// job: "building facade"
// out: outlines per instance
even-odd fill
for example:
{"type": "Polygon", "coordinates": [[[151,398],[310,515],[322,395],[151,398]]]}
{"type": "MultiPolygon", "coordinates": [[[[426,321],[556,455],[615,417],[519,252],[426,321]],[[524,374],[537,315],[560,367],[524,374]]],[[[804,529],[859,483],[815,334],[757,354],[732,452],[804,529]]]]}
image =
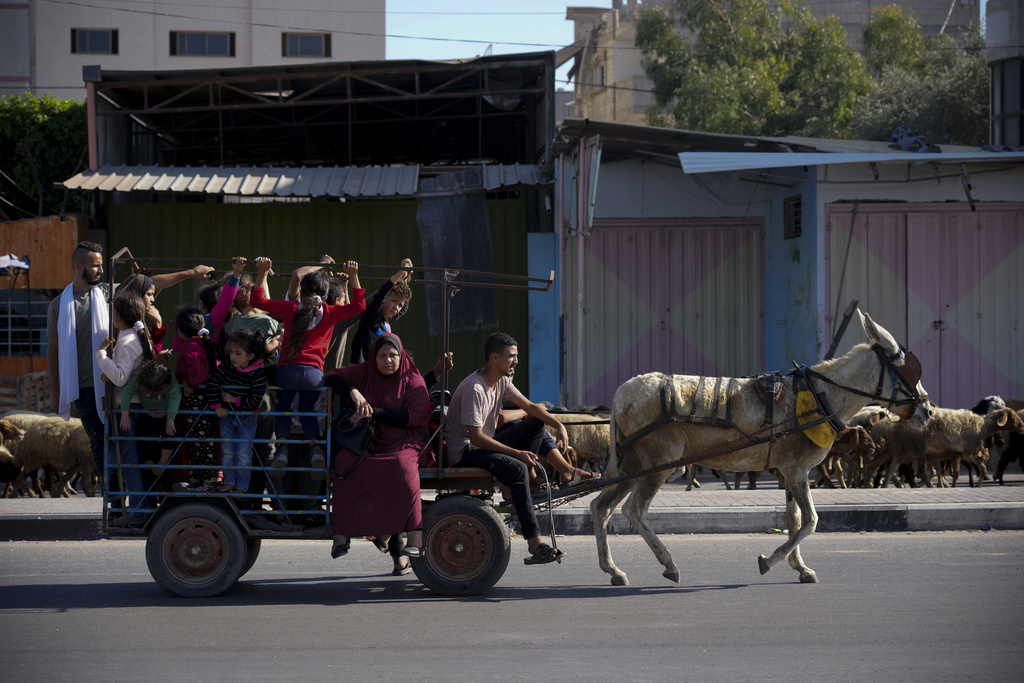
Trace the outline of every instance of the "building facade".
{"type": "Polygon", "coordinates": [[[50,93],[62,99],[87,97],[81,68],[97,65],[109,71],[229,68],[385,59],[385,0],[293,0],[277,9],[269,3],[246,0],[210,0],[206,3],[166,0],[142,4],[103,0],[86,5],[47,0],[32,0],[26,3],[0,3],[0,94],[14,95],[30,91],[39,96],[50,93]]]}
{"type": "MultiPolygon", "coordinates": [[[[559,233],[564,392],[566,405],[609,405],[616,388],[631,377],[650,372],[736,377],[818,362],[829,352],[852,300],[917,355],[924,369],[923,382],[932,399],[945,408],[969,408],[985,395],[1024,398],[1024,365],[1018,351],[1024,344],[1024,207],[1018,190],[1024,180],[1024,152],[944,146],[935,154],[904,153],[881,142],[724,135],[569,118],[559,126],[556,222],[559,233]]],[[[864,340],[856,323],[837,341],[836,356],[864,340]]]]}

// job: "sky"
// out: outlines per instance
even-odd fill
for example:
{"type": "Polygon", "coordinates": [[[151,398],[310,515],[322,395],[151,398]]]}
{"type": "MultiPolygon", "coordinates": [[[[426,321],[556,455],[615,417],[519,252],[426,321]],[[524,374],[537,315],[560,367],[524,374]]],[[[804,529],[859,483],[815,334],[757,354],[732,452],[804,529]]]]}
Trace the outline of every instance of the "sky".
{"type": "MultiPolygon", "coordinates": [[[[611,0],[564,2],[556,0],[409,0],[387,0],[386,59],[424,59],[433,60],[467,58],[483,55],[490,44],[492,54],[556,50],[573,43],[573,23],[565,19],[567,6],[611,6],[611,0]]],[[[571,61],[556,72],[556,88],[567,88],[565,81],[571,61]]]]}

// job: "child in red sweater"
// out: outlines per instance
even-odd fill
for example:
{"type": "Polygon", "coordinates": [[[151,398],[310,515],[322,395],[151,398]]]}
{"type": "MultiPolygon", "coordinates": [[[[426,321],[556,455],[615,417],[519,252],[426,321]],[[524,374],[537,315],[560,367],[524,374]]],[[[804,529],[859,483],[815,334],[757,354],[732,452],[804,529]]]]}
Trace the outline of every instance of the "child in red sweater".
{"type": "MultiPolygon", "coordinates": [[[[293,400],[298,394],[298,411],[304,413],[312,413],[323,378],[324,360],[334,326],[337,322],[359,314],[365,309],[365,291],[361,288],[358,277],[358,264],[352,260],[344,263],[345,276],[338,276],[352,283],[353,290],[350,305],[328,305],[323,302],[328,294],[330,275],[323,269],[304,275],[301,281],[298,301],[285,301],[266,299],[263,293],[263,284],[272,265],[271,258],[256,258],[257,278],[250,295],[250,305],[282,319],[285,328],[276,375],[278,411],[290,411],[293,400]]],[[[315,479],[326,479],[326,458],[324,448],[319,438],[319,426],[316,416],[306,415],[299,418],[305,439],[311,443],[310,461],[315,479]]],[[[272,463],[274,476],[283,476],[281,469],[288,466],[288,445],[278,443],[275,458],[272,463]]],[[[275,421],[276,439],[289,439],[291,418],[287,415],[278,415],[275,421]]]]}

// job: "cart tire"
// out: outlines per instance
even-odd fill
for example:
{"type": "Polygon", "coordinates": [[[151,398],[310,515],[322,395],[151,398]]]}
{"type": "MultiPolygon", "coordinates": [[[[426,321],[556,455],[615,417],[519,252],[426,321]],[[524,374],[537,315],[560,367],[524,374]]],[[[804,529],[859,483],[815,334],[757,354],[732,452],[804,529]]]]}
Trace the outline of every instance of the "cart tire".
{"type": "Polygon", "coordinates": [[[179,597],[211,597],[221,594],[238,580],[247,560],[246,540],[238,523],[227,511],[215,505],[200,503],[185,503],[171,508],[159,517],[148,535],[146,547],[147,564],[154,579],[161,587],[179,597]]]}
{"type": "Polygon", "coordinates": [[[261,548],[261,538],[247,538],[245,542],[246,544],[246,559],[241,572],[240,577],[246,575],[255,563],[259,555],[261,548]]]}
{"type": "Polygon", "coordinates": [[[441,499],[428,507],[424,513],[424,557],[412,558],[412,566],[417,576],[427,588],[441,595],[456,596],[477,595],[491,588],[503,575],[509,562],[511,551],[509,531],[491,506],[477,499],[460,495],[441,499]]]}

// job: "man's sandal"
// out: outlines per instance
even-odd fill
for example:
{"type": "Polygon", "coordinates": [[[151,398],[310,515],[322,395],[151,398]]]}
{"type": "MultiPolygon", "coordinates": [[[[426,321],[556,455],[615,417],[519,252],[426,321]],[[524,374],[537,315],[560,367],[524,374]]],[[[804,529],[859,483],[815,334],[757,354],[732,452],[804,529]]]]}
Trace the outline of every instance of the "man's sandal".
{"type": "Polygon", "coordinates": [[[524,564],[528,565],[545,564],[561,560],[565,553],[559,549],[555,549],[545,543],[541,543],[536,549],[530,557],[524,558],[524,564]]]}

